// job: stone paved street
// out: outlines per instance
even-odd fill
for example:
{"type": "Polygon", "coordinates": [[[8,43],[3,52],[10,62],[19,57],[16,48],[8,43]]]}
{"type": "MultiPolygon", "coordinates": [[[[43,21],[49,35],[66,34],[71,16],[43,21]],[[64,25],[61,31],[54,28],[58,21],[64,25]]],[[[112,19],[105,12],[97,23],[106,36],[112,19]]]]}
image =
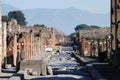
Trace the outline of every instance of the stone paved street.
{"type": "Polygon", "coordinates": [[[91,80],[90,75],[87,73],[86,68],[87,67],[81,66],[80,65],[75,58],[71,56],[71,53],[56,53],[52,55],[48,61],[48,65],[52,67],[53,73],[53,75],[49,75],[42,77],[44,76],[36,76],[38,77],[34,76],[28,76],[30,77],[26,80],[30,80],[28,79],[33,80],[91,80]]]}
{"type": "Polygon", "coordinates": [[[0,80],[120,80],[120,0],[62,0],[56,1],[54,0],[0,0],[0,80]]]}
{"type": "Polygon", "coordinates": [[[15,72],[15,67],[11,67],[10,69],[2,69],[2,73],[0,75],[0,80],[8,80],[14,73],[15,75],[16,70],[15,72]]]}

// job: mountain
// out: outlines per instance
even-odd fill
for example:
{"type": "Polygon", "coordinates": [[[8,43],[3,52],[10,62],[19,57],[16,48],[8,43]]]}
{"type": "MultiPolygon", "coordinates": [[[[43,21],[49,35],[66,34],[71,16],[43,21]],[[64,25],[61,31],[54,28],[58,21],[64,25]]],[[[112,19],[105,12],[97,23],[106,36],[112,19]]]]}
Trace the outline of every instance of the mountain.
{"type": "MultiPolygon", "coordinates": [[[[30,9],[26,9],[21,11],[25,14],[26,20],[28,23],[28,25],[41,24],[45,24],[47,26],[51,27],[55,27],[59,30],[67,34],[69,34],[73,32],[74,32],[74,28],[78,25],[81,24],[96,25],[103,27],[110,26],[110,13],[102,14],[92,13],[88,11],[78,9],[71,7],[70,8],[60,9],[48,9],[44,8],[30,9]]],[[[9,5],[3,4],[2,11],[3,15],[10,11],[11,10],[16,10],[18,9],[14,7],[9,5]],[[10,6],[8,7],[3,7],[5,6],[10,6]]]]}
{"type": "Polygon", "coordinates": [[[2,4],[2,13],[3,15],[7,15],[10,11],[19,10],[15,7],[7,4],[2,4]]]}

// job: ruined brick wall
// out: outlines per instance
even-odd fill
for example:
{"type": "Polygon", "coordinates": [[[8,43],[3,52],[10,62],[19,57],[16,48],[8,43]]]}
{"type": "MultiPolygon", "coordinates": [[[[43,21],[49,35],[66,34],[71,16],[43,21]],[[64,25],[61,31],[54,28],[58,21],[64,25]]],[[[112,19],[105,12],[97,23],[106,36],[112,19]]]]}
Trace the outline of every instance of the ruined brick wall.
{"type": "Polygon", "coordinates": [[[51,37],[47,40],[46,45],[48,48],[54,48],[54,47],[56,43],[56,37],[54,28],[50,28],[49,30],[50,36],[51,37]]]}
{"type": "Polygon", "coordinates": [[[116,4],[115,5],[115,0],[112,0],[112,4],[111,7],[112,5],[111,10],[111,18],[112,16],[111,21],[112,25],[111,23],[112,28],[111,26],[112,36],[112,49],[115,50],[116,50],[116,47],[118,47],[119,49],[120,45],[120,44],[118,44],[120,40],[120,1],[118,0],[116,0],[116,4]]]}
{"type": "MultiPolygon", "coordinates": [[[[114,36],[115,36],[115,0],[110,0],[112,1],[111,5],[112,3],[111,7],[112,5],[111,9],[112,21],[111,19],[112,25],[111,24],[112,28],[111,26],[112,29],[112,36],[114,36]],[[114,23],[114,24],[113,25],[113,23],[114,23]]],[[[115,42],[115,37],[114,38],[112,37],[112,49],[115,50],[115,45],[116,47],[115,42]]]]}
{"type": "Polygon", "coordinates": [[[96,56],[97,58],[98,54],[98,44],[96,40],[89,40],[89,55],[92,56],[96,56]]]}
{"type": "Polygon", "coordinates": [[[40,50],[39,48],[40,53],[42,53],[46,51],[48,49],[53,50],[54,46],[55,46],[56,42],[55,32],[53,28],[50,28],[46,30],[40,30],[39,33],[39,41],[40,45],[39,43],[40,50]]]}
{"type": "Polygon", "coordinates": [[[114,66],[120,66],[120,0],[110,0],[112,1],[111,4],[111,36],[112,39],[111,42],[112,40],[111,44],[112,42],[111,49],[111,54],[112,52],[111,57],[111,61],[114,66]]]}
{"type": "MultiPolygon", "coordinates": [[[[24,27],[20,27],[20,32],[30,32],[28,31],[33,30],[35,34],[39,34],[40,36],[39,37],[39,42],[38,40],[39,44],[37,43],[35,43],[35,46],[37,46],[39,45],[40,48],[35,50],[38,51],[41,53],[45,52],[46,47],[47,48],[52,48],[50,49],[54,48],[54,47],[56,43],[56,36],[55,29],[53,28],[48,28],[34,27],[26,27],[22,26],[24,27]],[[41,31],[40,35],[39,33],[39,31],[41,31]]],[[[37,40],[36,36],[35,35],[36,40],[37,40]]],[[[37,42],[38,41],[36,41],[36,42],[37,42]]],[[[36,48],[37,48],[38,47],[36,47],[36,48]]],[[[38,52],[37,51],[37,53],[38,53],[38,52]]]]}
{"type": "Polygon", "coordinates": [[[30,30],[34,31],[34,33],[38,33],[40,30],[44,31],[48,33],[49,32],[49,28],[36,27],[30,26],[20,26],[20,32],[19,30],[20,34],[22,32],[30,32],[30,30]]]}
{"type": "Polygon", "coordinates": [[[2,48],[3,52],[2,55],[3,53],[3,60],[6,56],[7,44],[6,45],[7,41],[6,43],[7,39],[7,32],[6,28],[7,30],[6,26],[7,28],[7,23],[3,22],[2,25],[3,26],[2,29],[3,33],[2,34],[2,39],[3,47],[2,45],[3,49],[2,48]]]}
{"type": "Polygon", "coordinates": [[[27,33],[25,33],[22,35],[23,34],[18,35],[22,37],[20,38],[18,43],[19,45],[18,44],[18,49],[21,53],[23,51],[25,54],[25,59],[30,60],[28,59],[32,59],[35,55],[34,50],[34,37],[32,33],[31,34],[27,33]]]}
{"type": "Polygon", "coordinates": [[[13,55],[14,64],[16,67],[16,63],[18,62],[16,62],[18,59],[19,54],[24,54],[25,59],[29,60],[36,56],[37,56],[45,52],[46,50],[46,48],[53,48],[55,45],[56,39],[55,30],[52,28],[48,28],[34,27],[20,26],[18,25],[16,20],[11,20],[13,21],[10,21],[7,28],[9,32],[8,35],[8,39],[12,39],[13,40],[9,40],[8,44],[10,44],[10,47],[11,51],[9,51],[9,47],[7,52],[11,55],[13,55]]]}
{"type": "MultiPolygon", "coordinates": [[[[77,33],[76,34],[76,39],[77,43],[81,44],[80,45],[80,48],[82,52],[82,53],[93,56],[98,54],[98,47],[97,43],[98,45],[97,41],[99,40],[103,40],[107,38],[106,37],[110,35],[110,28],[100,28],[100,29],[86,30],[81,30],[77,33]]],[[[105,43],[102,47],[102,49],[105,49],[101,51],[103,51],[107,50],[104,48],[106,48],[106,44],[105,43]]],[[[104,42],[105,41],[101,42],[104,43],[104,42]]]]}
{"type": "Polygon", "coordinates": [[[20,25],[18,25],[16,20],[14,19],[12,19],[12,20],[8,22],[8,27],[7,28],[9,32],[15,33],[20,31],[20,25]]]}
{"type": "Polygon", "coordinates": [[[18,53],[17,46],[17,36],[14,32],[14,36],[13,45],[13,50],[12,48],[13,52],[13,65],[16,66],[16,65],[17,61],[16,63],[17,59],[17,51],[18,53]]]}
{"type": "Polygon", "coordinates": [[[81,50],[83,55],[86,56],[97,56],[98,54],[98,48],[97,41],[95,40],[84,38],[82,38],[81,41],[81,50]]]}
{"type": "Polygon", "coordinates": [[[34,51],[34,38],[32,34],[30,33],[24,33],[24,35],[20,35],[23,33],[18,34],[20,33],[17,34],[15,33],[9,33],[9,35],[7,37],[7,57],[12,56],[13,56],[13,62],[10,62],[14,64],[12,65],[16,66],[17,61],[19,61],[19,57],[21,59],[31,59],[35,56],[34,51]]]}
{"type": "Polygon", "coordinates": [[[35,37],[37,38],[34,38],[34,50],[35,56],[39,55],[40,53],[40,47],[39,38],[35,37]]]}
{"type": "Polygon", "coordinates": [[[46,44],[48,35],[46,34],[41,30],[39,32],[39,50],[41,55],[43,52],[45,52],[46,44]]]}
{"type": "Polygon", "coordinates": [[[15,66],[16,66],[17,54],[17,50],[18,52],[17,47],[17,35],[14,33],[9,33],[11,34],[7,34],[7,42],[6,40],[7,44],[7,45],[6,49],[7,47],[6,52],[6,57],[9,58],[12,56],[13,56],[13,62],[11,59],[10,63],[11,63],[15,66]]]}
{"type": "Polygon", "coordinates": [[[88,55],[88,40],[84,38],[82,39],[81,40],[81,50],[83,55],[86,56],[88,55]]]}
{"type": "Polygon", "coordinates": [[[110,35],[110,28],[109,27],[107,28],[103,28],[90,30],[80,30],[79,33],[79,37],[89,38],[90,39],[95,39],[104,38],[109,35],[110,35]]]}

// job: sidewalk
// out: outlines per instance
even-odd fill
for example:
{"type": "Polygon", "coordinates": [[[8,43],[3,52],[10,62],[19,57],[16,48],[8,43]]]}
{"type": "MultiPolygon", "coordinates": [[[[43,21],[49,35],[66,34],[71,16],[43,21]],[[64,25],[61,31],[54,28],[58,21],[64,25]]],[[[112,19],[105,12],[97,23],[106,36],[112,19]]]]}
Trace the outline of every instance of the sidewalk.
{"type": "MultiPolygon", "coordinates": [[[[104,76],[100,74],[100,72],[92,65],[94,64],[87,64],[86,67],[87,65],[87,69],[89,73],[94,80],[107,80],[104,76]]],[[[98,64],[99,64],[99,63],[98,62],[98,64]]]]}
{"type": "Polygon", "coordinates": [[[80,64],[84,66],[87,64],[92,63],[99,62],[94,58],[84,57],[77,54],[73,54],[77,59],[79,62],[80,60],[80,64]]]}
{"type": "Polygon", "coordinates": [[[16,70],[15,72],[15,67],[11,67],[10,69],[2,69],[2,73],[0,73],[0,80],[8,80],[14,73],[15,75],[16,70]]]}
{"type": "Polygon", "coordinates": [[[120,70],[118,70],[118,69],[113,67],[112,65],[108,64],[93,64],[93,68],[94,66],[98,72],[104,77],[108,80],[120,80],[120,70]]]}
{"type": "Polygon", "coordinates": [[[86,67],[87,65],[87,69],[91,76],[94,80],[120,80],[120,70],[119,70],[108,63],[104,63],[94,62],[91,58],[87,57],[83,57],[79,56],[80,60],[84,63],[86,63],[87,61],[86,67]]]}

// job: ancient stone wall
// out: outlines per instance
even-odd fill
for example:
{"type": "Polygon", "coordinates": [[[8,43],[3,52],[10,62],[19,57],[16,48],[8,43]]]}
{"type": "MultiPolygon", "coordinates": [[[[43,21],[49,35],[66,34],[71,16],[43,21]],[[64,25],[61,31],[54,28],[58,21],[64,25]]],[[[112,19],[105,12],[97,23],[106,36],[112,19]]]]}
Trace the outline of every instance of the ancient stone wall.
{"type": "Polygon", "coordinates": [[[120,26],[120,4],[119,0],[114,1],[116,0],[112,0],[112,4],[111,7],[112,5],[111,10],[111,23],[113,24],[111,24],[112,38],[112,49],[115,50],[120,47],[120,43],[119,45],[120,39],[120,28],[119,30],[120,26]]]}
{"type": "Polygon", "coordinates": [[[115,66],[120,66],[120,1],[118,0],[110,0],[112,1],[111,4],[111,54],[112,52],[111,57],[111,63],[115,66]]]}
{"type": "Polygon", "coordinates": [[[18,52],[17,47],[17,36],[14,32],[14,36],[13,45],[12,52],[13,50],[13,65],[16,66],[17,62],[17,50],[18,52]]]}
{"type": "Polygon", "coordinates": [[[79,38],[83,37],[83,38],[96,39],[96,40],[100,38],[104,39],[106,36],[110,35],[110,28],[108,26],[107,28],[103,28],[90,30],[80,30],[79,33],[79,38]]]}
{"type": "Polygon", "coordinates": [[[107,43],[106,40],[108,35],[109,37],[110,33],[110,28],[99,28],[101,29],[87,30],[81,30],[78,32],[76,34],[75,40],[77,44],[80,44],[76,46],[80,47],[79,48],[80,53],[83,55],[84,53],[84,56],[98,56],[98,53],[101,52],[107,51],[106,50],[107,43]],[[97,49],[100,48],[101,50],[100,51],[97,49]],[[100,43],[102,44],[98,46],[99,43],[100,43]]]}
{"type": "Polygon", "coordinates": [[[34,27],[20,26],[18,25],[16,20],[12,19],[14,20],[12,20],[8,23],[7,30],[8,31],[7,38],[8,41],[7,42],[8,45],[7,52],[9,56],[13,55],[13,62],[14,66],[18,65],[16,64],[20,62],[21,58],[20,59],[21,55],[24,55],[23,59],[30,60],[34,57],[37,56],[38,56],[45,52],[46,50],[46,48],[50,48],[52,49],[55,45],[56,41],[56,37],[54,28],[48,28],[34,27]]]}
{"type": "Polygon", "coordinates": [[[25,59],[29,60],[28,59],[32,59],[32,57],[34,57],[34,36],[33,36],[33,33],[21,33],[21,34],[19,34],[19,37],[21,37],[18,42],[18,49],[20,53],[21,51],[24,51],[25,52],[25,59]],[[22,37],[21,37],[22,36],[22,37]]]}
{"type": "Polygon", "coordinates": [[[22,70],[26,71],[24,70],[28,71],[29,75],[31,74],[31,76],[34,71],[36,74],[36,76],[41,76],[39,75],[46,76],[47,74],[47,69],[46,71],[47,67],[46,62],[42,60],[25,60],[27,61],[22,61],[20,65],[20,70],[22,70]]]}
{"type": "Polygon", "coordinates": [[[81,51],[83,52],[81,52],[83,56],[89,56],[89,51],[88,48],[89,50],[88,46],[89,48],[88,44],[88,40],[86,39],[81,39],[81,51]]]}
{"type": "Polygon", "coordinates": [[[12,20],[8,22],[8,27],[7,28],[9,32],[16,33],[20,31],[20,25],[18,25],[16,20],[14,19],[12,19],[12,20]]]}
{"type": "Polygon", "coordinates": [[[4,21],[2,24],[2,32],[3,30],[2,35],[2,44],[3,42],[2,48],[2,52],[3,50],[2,55],[3,53],[2,58],[3,62],[6,64],[7,51],[7,27],[6,29],[7,25],[4,21]]]}

